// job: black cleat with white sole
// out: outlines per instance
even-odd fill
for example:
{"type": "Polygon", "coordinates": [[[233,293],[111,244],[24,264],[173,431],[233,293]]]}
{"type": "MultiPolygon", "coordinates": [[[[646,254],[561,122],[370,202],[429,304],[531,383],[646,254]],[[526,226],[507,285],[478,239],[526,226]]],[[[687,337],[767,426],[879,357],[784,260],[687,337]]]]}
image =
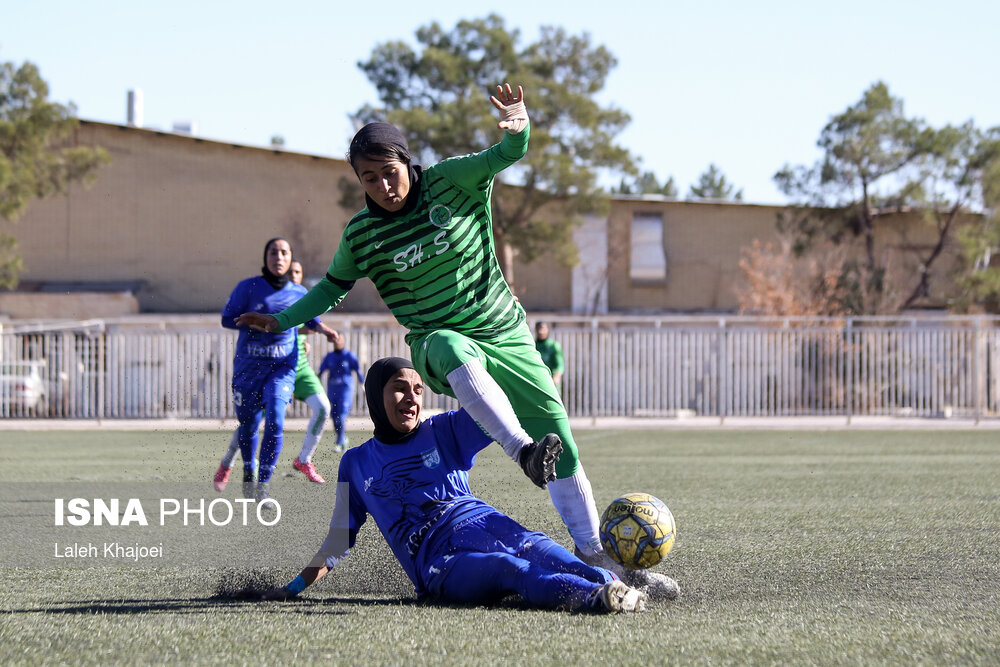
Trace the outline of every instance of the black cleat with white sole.
{"type": "Polygon", "coordinates": [[[539,442],[524,446],[521,450],[519,456],[519,463],[526,476],[538,487],[545,488],[548,482],[554,481],[556,477],[555,466],[562,452],[561,440],[557,434],[548,434],[539,442]]]}

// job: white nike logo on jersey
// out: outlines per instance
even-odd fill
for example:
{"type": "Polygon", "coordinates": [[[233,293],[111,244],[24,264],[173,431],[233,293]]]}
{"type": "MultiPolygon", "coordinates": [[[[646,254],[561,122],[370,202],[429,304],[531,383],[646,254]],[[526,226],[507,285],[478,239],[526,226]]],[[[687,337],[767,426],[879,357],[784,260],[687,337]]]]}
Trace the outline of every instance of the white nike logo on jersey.
{"type": "Polygon", "coordinates": [[[373,244],[375,249],[379,249],[383,243],[385,241],[378,241],[373,244]]]}

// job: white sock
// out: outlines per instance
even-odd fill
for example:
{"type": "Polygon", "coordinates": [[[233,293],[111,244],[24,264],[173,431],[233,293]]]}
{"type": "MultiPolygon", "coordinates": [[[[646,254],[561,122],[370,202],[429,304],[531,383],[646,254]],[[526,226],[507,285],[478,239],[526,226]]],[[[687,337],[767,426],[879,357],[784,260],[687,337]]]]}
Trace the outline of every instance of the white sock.
{"type": "Polygon", "coordinates": [[[305,402],[311,409],[311,415],[298,459],[302,463],[309,463],[314,452],[318,445],[326,425],[326,421],[330,414],[330,403],[325,393],[321,392],[306,398],[305,402]]]}
{"type": "Polygon", "coordinates": [[[238,429],[233,432],[228,448],[221,460],[221,466],[228,469],[231,469],[236,455],[239,451],[238,436],[238,429]]]}
{"type": "Polygon", "coordinates": [[[591,485],[581,465],[575,474],[565,479],[559,479],[549,482],[547,486],[554,506],[565,524],[577,548],[587,556],[592,556],[602,551],[599,534],[599,520],[591,485]]]}
{"type": "Polygon", "coordinates": [[[507,396],[478,360],[473,360],[447,374],[447,379],[461,405],[504,450],[516,462],[521,448],[534,442],[520,424],[507,396]]]}

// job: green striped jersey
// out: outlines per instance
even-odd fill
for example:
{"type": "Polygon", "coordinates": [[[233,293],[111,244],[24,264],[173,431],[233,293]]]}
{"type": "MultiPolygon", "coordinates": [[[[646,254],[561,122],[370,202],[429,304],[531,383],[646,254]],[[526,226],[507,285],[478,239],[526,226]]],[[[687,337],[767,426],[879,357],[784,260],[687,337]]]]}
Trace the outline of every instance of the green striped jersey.
{"type": "Polygon", "coordinates": [[[418,201],[409,213],[393,216],[376,213],[366,208],[352,218],[345,230],[327,275],[307,296],[276,316],[283,329],[330,309],[342,300],[347,291],[329,279],[348,284],[362,277],[370,278],[397,321],[409,330],[407,341],[439,329],[455,330],[477,340],[494,341],[524,322],[526,316],[503,278],[495,253],[490,202],[494,176],[524,156],[528,140],[528,129],[517,135],[505,134],[501,142],[480,153],[447,159],[426,169],[419,180],[418,201]]]}

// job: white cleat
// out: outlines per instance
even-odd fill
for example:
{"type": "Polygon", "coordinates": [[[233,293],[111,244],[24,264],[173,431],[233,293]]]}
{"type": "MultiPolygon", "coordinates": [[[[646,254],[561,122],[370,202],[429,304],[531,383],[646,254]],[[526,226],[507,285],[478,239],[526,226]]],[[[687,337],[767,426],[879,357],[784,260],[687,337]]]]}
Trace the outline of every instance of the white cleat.
{"type": "Polygon", "coordinates": [[[647,570],[626,570],[623,579],[630,586],[641,589],[653,600],[676,600],[680,595],[680,588],[677,582],[670,577],[660,573],[647,570]]]}
{"type": "Polygon", "coordinates": [[[620,580],[614,580],[604,585],[598,592],[598,600],[605,610],[616,613],[627,612],[645,612],[647,595],[643,592],[630,587],[620,580]]]}
{"type": "Polygon", "coordinates": [[[646,593],[650,600],[659,601],[677,599],[680,595],[680,588],[678,583],[670,577],[660,573],[649,570],[630,570],[615,562],[604,551],[591,556],[584,555],[578,548],[574,548],[575,555],[589,565],[596,566],[611,571],[629,586],[640,590],[646,593]]]}

